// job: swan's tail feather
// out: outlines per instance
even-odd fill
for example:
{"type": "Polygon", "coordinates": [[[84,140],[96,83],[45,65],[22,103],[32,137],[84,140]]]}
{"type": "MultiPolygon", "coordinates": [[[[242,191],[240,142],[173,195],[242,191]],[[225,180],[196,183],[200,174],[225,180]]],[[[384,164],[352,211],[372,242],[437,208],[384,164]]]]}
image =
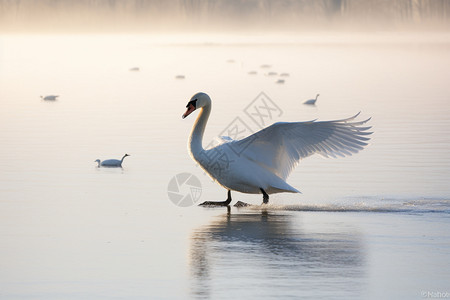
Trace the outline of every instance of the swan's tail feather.
{"type": "Polygon", "coordinates": [[[278,185],[280,184],[275,185],[271,185],[266,192],[270,194],[277,193],[287,192],[294,193],[298,193],[302,194],[300,191],[290,185],[285,182],[283,183],[285,184],[278,185]]]}

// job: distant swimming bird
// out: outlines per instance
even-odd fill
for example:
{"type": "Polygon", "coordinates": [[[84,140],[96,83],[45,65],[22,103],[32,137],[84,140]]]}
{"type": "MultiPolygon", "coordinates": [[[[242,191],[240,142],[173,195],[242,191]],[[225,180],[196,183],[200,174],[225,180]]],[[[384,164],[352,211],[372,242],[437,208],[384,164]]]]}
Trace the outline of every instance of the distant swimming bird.
{"type": "Polygon", "coordinates": [[[278,84],[284,84],[285,82],[285,80],[283,79],[279,79],[275,82],[278,84]]]}
{"type": "Polygon", "coordinates": [[[135,72],[140,71],[140,68],[138,67],[132,67],[134,68],[130,68],[129,71],[135,72]]]}
{"type": "Polygon", "coordinates": [[[317,94],[315,99],[310,99],[304,102],[303,104],[310,105],[315,105],[316,102],[318,97],[320,94],[317,94]]]}
{"type": "Polygon", "coordinates": [[[57,97],[59,97],[59,95],[48,95],[44,97],[43,96],[39,96],[42,98],[40,99],[47,100],[57,100],[57,97]]]}
{"type": "Polygon", "coordinates": [[[178,79],[185,79],[185,75],[176,75],[175,78],[178,79]]]}
{"type": "Polygon", "coordinates": [[[288,77],[291,75],[288,73],[281,73],[280,76],[283,77],[288,77]]]}
{"type": "Polygon", "coordinates": [[[209,149],[204,149],[202,144],[203,136],[211,110],[211,99],[206,93],[197,93],[190,100],[186,106],[188,110],[182,115],[183,119],[199,108],[200,112],[193,126],[188,143],[188,147],[191,157],[220,185],[229,191],[227,200],[220,202],[207,201],[201,205],[213,205],[228,206],[231,201],[231,190],[253,194],[263,193],[263,203],[268,203],[269,194],[285,192],[300,193],[297,189],[289,185],[285,180],[301,160],[316,153],[324,157],[342,157],[356,153],[363,149],[367,144],[371,132],[367,132],[371,127],[361,126],[371,119],[360,121],[354,121],[359,114],[349,118],[335,121],[283,122],[276,123],[240,140],[224,139],[224,143],[209,149]]]}
{"type": "Polygon", "coordinates": [[[125,157],[129,156],[131,155],[125,154],[122,158],[121,160],[115,159],[110,159],[102,161],[99,159],[98,159],[94,161],[98,163],[98,167],[122,167],[122,164],[125,157]]]}

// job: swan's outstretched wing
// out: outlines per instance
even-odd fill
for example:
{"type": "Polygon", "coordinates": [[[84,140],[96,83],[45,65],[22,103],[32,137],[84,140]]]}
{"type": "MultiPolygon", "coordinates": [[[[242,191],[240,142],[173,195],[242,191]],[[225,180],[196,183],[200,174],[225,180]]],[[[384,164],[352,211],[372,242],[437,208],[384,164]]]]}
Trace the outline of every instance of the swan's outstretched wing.
{"type": "Polygon", "coordinates": [[[285,180],[301,159],[316,153],[326,157],[333,157],[350,155],[363,149],[369,139],[368,135],[372,133],[367,131],[372,127],[363,127],[362,125],[371,119],[360,121],[353,121],[360,113],[350,118],[340,120],[315,122],[317,121],[287,123],[283,122],[276,123],[244,139],[232,142],[229,146],[233,146],[234,151],[250,160],[254,161],[275,173],[285,180]]]}

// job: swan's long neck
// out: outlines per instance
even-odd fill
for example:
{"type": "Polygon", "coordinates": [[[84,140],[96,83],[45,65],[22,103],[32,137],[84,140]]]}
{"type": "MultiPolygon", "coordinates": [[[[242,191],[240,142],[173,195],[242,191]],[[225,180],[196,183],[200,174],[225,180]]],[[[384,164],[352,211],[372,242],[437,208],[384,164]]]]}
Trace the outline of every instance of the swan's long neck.
{"type": "Polygon", "coordinates": [[[211,103],[201,108],[200,112],[193,126],[189,140],[188,145],[190,151],[193,157],[198,160],[200,153],[204,150],[202,144],[203,136],[206,126],[211,110],[211,103]]]}
{"type": "Polygon", "coordinates": [[[121,160],[121,164],[126,156],[127,158],[127,155],[124,155],[121,160]]]}

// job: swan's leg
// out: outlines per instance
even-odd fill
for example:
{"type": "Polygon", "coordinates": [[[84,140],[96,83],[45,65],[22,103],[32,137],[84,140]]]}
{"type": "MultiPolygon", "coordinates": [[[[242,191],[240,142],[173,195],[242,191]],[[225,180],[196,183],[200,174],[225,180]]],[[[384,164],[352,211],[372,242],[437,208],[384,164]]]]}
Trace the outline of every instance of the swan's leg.
{"type": "Polygon", "coordinates": [[[261,187],[260,189],[263,195],[263,204],[268,204],[269,200],[269,196],[261,187]]]}
{"type": "Polygon", "coordinates": [[[227,206],[231,203],[232,199],[231,196],[231,192],[232,191],[228,190],[228,195],[227,200],[223,201],[206,201],[198,205],[201,206],[227,206]]]}

